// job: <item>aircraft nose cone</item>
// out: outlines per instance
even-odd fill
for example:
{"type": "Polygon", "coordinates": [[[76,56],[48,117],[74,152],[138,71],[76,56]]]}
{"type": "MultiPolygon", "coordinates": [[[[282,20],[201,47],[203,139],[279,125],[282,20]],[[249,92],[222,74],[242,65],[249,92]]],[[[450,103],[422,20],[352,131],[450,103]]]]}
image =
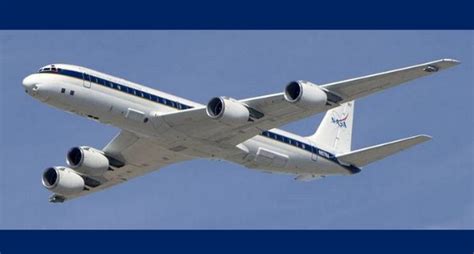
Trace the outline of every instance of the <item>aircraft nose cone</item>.
{"type": "Polygon", "coordinates": [[[24,88],[28,90],[30,90],[36,83],[34,78],[33,75],[28,75],[30,76],[25,77],[22,82],[24,88]]]}

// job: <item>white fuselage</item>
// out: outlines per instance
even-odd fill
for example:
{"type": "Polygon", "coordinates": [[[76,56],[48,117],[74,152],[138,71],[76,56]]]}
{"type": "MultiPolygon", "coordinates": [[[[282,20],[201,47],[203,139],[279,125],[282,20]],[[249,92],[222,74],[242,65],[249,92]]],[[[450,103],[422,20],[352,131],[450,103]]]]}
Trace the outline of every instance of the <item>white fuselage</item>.
{"type": "Polygon", "coordinates": [[[23,84],[27,93],[40,101],[60,109],[132,132],[140,136],[156,140],[156,143],[174,152],[186,154],[191,157],[222,159],[238,163],[250,168],[254,168],[272,172],[318,175],[347,174],[355,173],[356,169],[343,165],[330,153],[316,148],[317,144],[311,144],[309,139],[278,129],[272,129],[254,137],[234,147],[218,147],[203,140],[197,140],[179,133],[168,126],[159,116],[165,114],[181,110],[204,106],[204,105],[181,98],[122,79],[79,66],[60,64],[44,66],[40,71],[25,78],[23,84]],[[188,147],[182,151],[180,147],[188,147]]]}

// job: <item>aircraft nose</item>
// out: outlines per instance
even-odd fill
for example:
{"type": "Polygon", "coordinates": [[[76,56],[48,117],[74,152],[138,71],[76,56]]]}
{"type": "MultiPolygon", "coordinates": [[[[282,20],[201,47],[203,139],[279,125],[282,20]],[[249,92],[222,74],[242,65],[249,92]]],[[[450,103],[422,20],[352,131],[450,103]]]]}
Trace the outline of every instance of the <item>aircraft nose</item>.
{"type": "Polygon", "coordinates": [[[35,84],[36,86],[36,83],[33,75],[28,75],[30,76],[25,77],[22,82],[23,85],[25,89],[30,90],[35,84]]]}
{"type": "Polygon", "coordinates": [[[26,93],[33,97],[37,98],[41,97],[39,93],[39,81],[35,75],[36,74],[31,74],[23,79],[22,84],[26,93]]]}

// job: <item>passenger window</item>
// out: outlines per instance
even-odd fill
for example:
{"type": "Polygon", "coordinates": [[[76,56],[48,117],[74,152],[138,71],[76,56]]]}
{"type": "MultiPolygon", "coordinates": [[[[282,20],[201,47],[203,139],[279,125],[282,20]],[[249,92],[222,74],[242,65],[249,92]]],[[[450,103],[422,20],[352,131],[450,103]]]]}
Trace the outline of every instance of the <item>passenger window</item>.
{"type": "Polygon", "coordinates": [[[72,90],[70,91],[70,95],[72,95],[73,96],[75,92],[72,90]]]}
{"type": "Polygon", "coordinates": [[[61,88],[61,93],[65,93],[66,89],[65,91],[65,88],[61,88]]]}

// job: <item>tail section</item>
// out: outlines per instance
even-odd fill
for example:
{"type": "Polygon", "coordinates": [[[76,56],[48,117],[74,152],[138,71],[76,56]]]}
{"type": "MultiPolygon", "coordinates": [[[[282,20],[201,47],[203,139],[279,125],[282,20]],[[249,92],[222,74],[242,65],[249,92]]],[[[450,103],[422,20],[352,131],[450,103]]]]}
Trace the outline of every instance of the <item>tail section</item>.
{"type": "Polygon", "coordinates": [[[354,115],[354,101],[350,101],[328,111],[327,112],[316,132],[311,136],[307,137],[314,145],[318,147],[334,154],[339,162],[344,165],[350,165],[360,167],[381,159],[409,148],[417,144],[428,141],[432,137],[425,135],[419,135],[397,140],[390,142],[360,149],[351,151],[352,131],[354,115]]]}
{"type": "Polygon", "coordinates": [[[328,151],[338,154],[346,153],[351,151],[352,131],[354,115],[354,101],[350,101],[328,111],[326,113],[320,125],[315,133],[312,136],[306,137],[310,140],[317,146],[328,151]]]}
{"type": "Polygon", "coordinates": [[[361,167],[373,162],[379,160],[396,153],[411,147],[417,144],[427,141],[431,139],[431,137],[426,135],[419,135],[411,137],[390,142],[369,147],[360,149],[350,152],[336,155],[337,159],[342,162],[359,167],[361,167]]]}

